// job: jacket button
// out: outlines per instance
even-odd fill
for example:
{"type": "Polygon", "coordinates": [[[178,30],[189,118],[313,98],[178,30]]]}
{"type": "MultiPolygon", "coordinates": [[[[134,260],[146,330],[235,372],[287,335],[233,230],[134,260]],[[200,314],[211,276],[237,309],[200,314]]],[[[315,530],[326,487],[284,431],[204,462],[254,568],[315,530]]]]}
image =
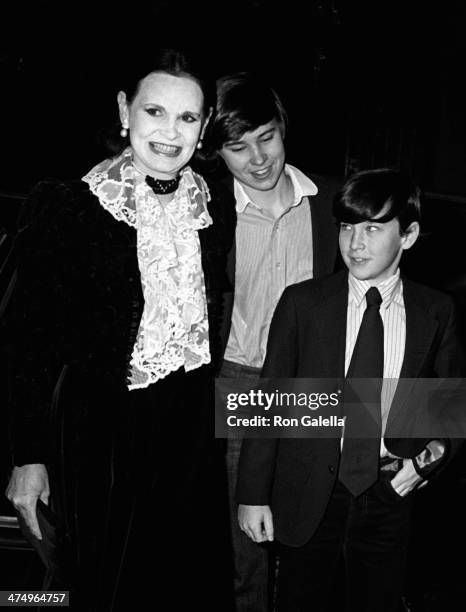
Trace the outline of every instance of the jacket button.
{"type": "Polygon", "coordinates": [[[330,473],[333,474],[335,473],[335,467],[331,465],[329,465],[328,468],[330,473]]]}

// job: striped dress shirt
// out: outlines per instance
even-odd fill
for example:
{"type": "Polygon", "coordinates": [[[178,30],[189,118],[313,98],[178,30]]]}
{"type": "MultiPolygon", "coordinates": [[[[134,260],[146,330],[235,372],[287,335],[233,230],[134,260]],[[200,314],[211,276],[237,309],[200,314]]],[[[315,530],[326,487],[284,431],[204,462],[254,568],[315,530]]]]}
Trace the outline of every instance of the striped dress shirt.
{"type": "Polygon", "coordinates": [[[311,215],[308,197],[316,194],[318,190],[315,184],[299,170],[287,164],[284,171],[292,182],[294,197],[289,206],[278,219],[271,216],[265,208],[260,208],[250,200],[239,182],[233,181],[237,212],[235,289],[231,328],[224,359],[243,365],[261,368],[265,358],[267,339],[273,312],[284,289],[289,285],[311,278],[313,274],[313,252],[311,215]]]}

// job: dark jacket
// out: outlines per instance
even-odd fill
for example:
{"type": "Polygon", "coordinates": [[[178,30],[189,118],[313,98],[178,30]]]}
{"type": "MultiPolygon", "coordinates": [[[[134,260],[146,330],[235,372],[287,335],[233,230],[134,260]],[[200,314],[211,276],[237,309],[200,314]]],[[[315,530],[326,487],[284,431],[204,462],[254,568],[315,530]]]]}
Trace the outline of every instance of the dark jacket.
{"type": "MultiPolygon", "coordinates": [[[[104,209],[83,181],[70,182],[44,181],[35,188],[26,205],[22,229],[18,237],[19,264],[17,284],[8,312],[8,319],[12,380],[12,406],[14,417],[14,463],[47,463],[51,450],[49,419],[53,396],[58,394],[65,375],[78,382],[75,390],[78,396],[82,388],[95,390],[104,388],[125,391],[129,364],[143,309],[143,299],[136,247],[136,230],[123,222],[117,221],[104,209]]],[[[199,232],[207,297],[213,369],[221,359],[219,327],[222,314],[222,294],[229,285],[225,272],[226,258],[234,237],[235,217],[231,194],[220,185],[209,184],[212,199],[207,205],[214,224],[199,232]]]]}
{"type": "MultiPolygon", "coordinates": [[[[237,502],[250,505],[272,505],[276,539],[293,546],[300,546],[310,539],[323,515],[337,477],[340,454],[340,437],[319,439],[247,439],[243,441],[237,492],[237,502]]],[[[299,283],[286,289],[276,309],[270,329],[267,354],[262,374],[263,378],[299,378],[334,379],[337,386],[342,384],[344,370],[348,292],[348,279],[346,270],[326,278],[299,283]]],[[[449,296],[403,278],[403,293],[406,315],[406,345],[400,378],[461,378],[465,371],[463,353],[456,336],[453,304],[449,296]]],[[[413,457],[421,451],[427,441],[419,438],[396,438],[404,428],[399,426],[399,416],[405,414],[402,401],[397,392],[392,402],[385,435],[385,445],[390,452],[401,457],[413,457]]]]}

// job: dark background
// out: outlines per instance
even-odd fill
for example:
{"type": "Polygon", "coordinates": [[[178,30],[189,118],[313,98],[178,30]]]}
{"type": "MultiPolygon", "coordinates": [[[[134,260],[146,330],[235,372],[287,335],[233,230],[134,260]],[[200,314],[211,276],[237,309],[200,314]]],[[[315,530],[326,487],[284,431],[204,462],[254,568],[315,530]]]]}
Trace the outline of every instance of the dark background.
{"type": "MultiPolygon", "coordinates": [[[[25,194],[36,181],[46,177],[77,178],[108,155],[98,137],[118,120],[116,94],[124,85],[124,73],[146,63],[155,49],[162,46],[182,47],[202,62],[207,74],[213,79],[230,71],[253,70],[265,75],[284,100],[290,119],[287,140],[288,160],[305,170],[347,177],[354,170],[386,166],[400,168],[412,174],[425,193],[423,229],[429,236],[405,257],[404,266],[413,278],[455,294],[466,313],[466,280],[463,243],[466,220],[466,97],[464,83],[466,71],[466,3],[462,0],[445,0],[433,3],[416,0],[192,0],[134,1],[121,7],[115,3],[55,2],[17,3],[3,10],[0,43],[0,78],[3,94],[0,98],[2,157],[0,180],[0,200],[0,226],[12,232],[20,204],[10,194],[25,194]]],[[[466,339],[466,318],[461,324],[466,339]]]]}
{"type": "MultiPolygon", "coordinates": [[[[21,199],[36,181],[46,177],[78,178],[107,155],[97,139],[100,132],[118,119],[116,97],[125,70],[160,46],[181,46],[204,59],[204,64],[212,79],[233,70],[256,70],[268,78],[285,102],[290,120],[287,142],[288,161],[314,172],[345,176],[355,170],[383,166],[399,167],[411,173],[424,190],[424,229],[427,235],[404,263],[413,278],[450,292],[458,302],[462,337],[466,339],[466,268],[464,262],[464,229],[466,225],[466,143],[465,96],[466,8],[463,0],[427,3],[416,0],[303,0],[269,1],[263,0],[134,2],[127,3],[59,1],[16,3],[1,10],[0,41],[0,132],[2,153],[0,183],[0,296],[8,285],[12,268],[2,264],[11,246],[21,199]]],[[[408,591],[418,603],[417,610],[463,610],[466,597],[462,574],[465,547],[466,481],[463,452],[441,484],[420,495],[408,591]]],[[[23,552],[16,553],[25,573],[17,570],[11,551],[0,556],[0,564],[11,567],[9,586],[38,587],[38,566],[27,569],[23,552]]],[[[3,420],[0,444],[0,492],[6,485],[9,459],[3,420]]],[[[5,499],[0,502],[0,514],[11,512],[5,499]]]]}
{"type": "Polygon", "coordinates": [[[77,177],[104,156],[96,141],[97,132],[117,118],[116,96],[126,64],[151,54],[151,49],[162,45],[183,46],[204,57],[206,69],[213,78],[229,71],[254,69],[268,77],[285,101],[290,117],[288,148],[290,161],[314,171],[341,174],[360,167],[396,165],[409,169],[427,190],[451,194],[466,194],[464,93],[465,3],[461,0],[429,3],[412,0],[370,0],[274,1],[261,0],[201,1],[168,0],[156,2],[109,3],[63,2],[18,2],[3,11],[0,62],[2,90],[0,111],[3,158],[0,187],[21,192],[43,176],[77,177]]]}

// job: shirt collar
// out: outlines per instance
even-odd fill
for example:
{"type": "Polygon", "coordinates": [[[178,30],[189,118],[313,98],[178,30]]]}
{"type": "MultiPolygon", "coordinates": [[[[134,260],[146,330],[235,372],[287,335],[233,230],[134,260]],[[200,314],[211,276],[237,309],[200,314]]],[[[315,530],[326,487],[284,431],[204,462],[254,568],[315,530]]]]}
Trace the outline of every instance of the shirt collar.
{"type": "MultiPolygon", "coordinates": [[[[400,278],[400,272],[398,268],[394,275],[393,275],[376,286],[382,296],[382,308],[387,309],[393,301],[400,302],[402,299],[402,282],[400,278]]],[[[363,304],[365,296],[368,290],[373,285],[368,281],[356,279],[350,272],[348,276],[349,292],[349,300],[354,302],[359,307],[363,304]]]]}
{"type": "MultiPolygon", "coordinates": [[[[289,164],[285,164],[284,171],[285,173],[291,180],[293,188],[293,200],[290,206],[290,208],[298,205],[304,197],[316,195],[318,193],[318,189],[314,182],[302,172],[300,170],[289,164]]],[[[234,182],[234,194],[236,202],[236,211],[239,213],[243,213],[248,205],[254,206],[255,208],[259,208],[249,197],[240,182],[235,177],[234,182]]]]}

